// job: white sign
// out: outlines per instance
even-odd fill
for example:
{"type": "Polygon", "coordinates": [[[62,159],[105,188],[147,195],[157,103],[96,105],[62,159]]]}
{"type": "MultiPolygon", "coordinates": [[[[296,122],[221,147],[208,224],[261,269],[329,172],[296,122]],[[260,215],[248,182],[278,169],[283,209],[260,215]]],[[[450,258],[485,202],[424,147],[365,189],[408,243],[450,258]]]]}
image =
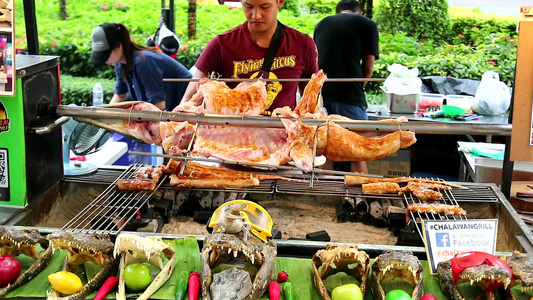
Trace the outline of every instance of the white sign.
{"type": "Polygon", "coordinates": [[[471,251],[479,251],[488,253],[494,255],[495,251],[497,231],[497,219],[478,219],[476,220],[423,220],[422,223],[428,261],[431,268],[431,274],[435,274],[439,262],[449,260],[458,254],[471,251]]]}

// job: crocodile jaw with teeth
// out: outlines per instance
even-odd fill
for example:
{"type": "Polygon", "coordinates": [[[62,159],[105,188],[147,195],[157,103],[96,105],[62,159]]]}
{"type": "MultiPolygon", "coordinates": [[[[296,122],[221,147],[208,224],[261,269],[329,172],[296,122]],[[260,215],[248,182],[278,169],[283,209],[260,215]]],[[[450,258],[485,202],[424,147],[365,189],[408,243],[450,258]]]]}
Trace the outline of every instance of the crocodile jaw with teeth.
{"type": "Polygon", "coordinates": [[[373,295],[375,299],[385,299],[385,293],[381,284],[385,281],[399,278],[411,284],[414,288],[411,297],[414,300],[420,299],[423,295],[423,268],[419,261],[412,253],[403,251],[391,251],[389,250],[377,257],[372,266],[372,275],[370,284],[373,295]]]}
{"type": "Polygon", "coordinates": [[[176,254],[174,249],[170,244],[164,243],[161,237],[143,237],[130,234],[120,234],[117,238],[113,252],[114,256],[116,257],[122,254],[119,267],[120,274],[118,291],[116,295],[117,300],[126,300],[124,277],[124,270],[127,265],[134,263],[138,263],[147,261],[152,265],[159,268],[161,270],[151,283],[136,300],[142,300],[149,299],[151,295],[157,291],[170,277],[175,267],[176,254]],[[162,253],[170,260],[164,265],[160,255],[162,253]]]}
{"type": "Polygon", "coordinates": [[[275,244],[272,241],[264,242],[252,234],[245,241],[240,234],[235,234],[213,231],[213,234],[207,237],[204,243],[201,256],[201,275],[202,299],[211,299],[210,286],[212,282],[213,278],[212,270],[217,266],[236,258],[240,258],[256,267],[258,270],[252,284],[252,290],[246,299],[257,299],[263,294],[274,277],[275,267],[275,259],[277,252],[275,244]]]}

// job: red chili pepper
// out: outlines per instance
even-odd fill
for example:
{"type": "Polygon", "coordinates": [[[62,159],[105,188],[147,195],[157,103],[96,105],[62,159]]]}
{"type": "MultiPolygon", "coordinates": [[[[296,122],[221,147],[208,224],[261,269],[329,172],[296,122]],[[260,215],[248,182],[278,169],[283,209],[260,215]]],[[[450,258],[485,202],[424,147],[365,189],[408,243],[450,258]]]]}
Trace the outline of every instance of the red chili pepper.
{"type": "Polygon", "coordinates": [[[188,299],[191,300],[197,300],[199,295],[200,285],[199,275],[198,272],[192,272],[189,274],[188,289],[188,299]]]}
{"type": "Polygon", "coordinates": [[[284,271],[282,271],[278,273],[277,280],[278,283],[282,283],[287,281],[288,279],[288,274],[284,271]]]}
{"type": "Polygon", "coordinates": [[[269,285],[269,299],[272,300],[279,300],[280,298],[281,291],[279,283],[275,281],[271,281],[269,285]]]}
{"type": "Polygon", "coordinates": [[[112,276],[107,279],[106,280],[101,287],[93,299],[94,300],[102,300],[112,289],[118,285],[119,279],[120,278],[112,276]]]}

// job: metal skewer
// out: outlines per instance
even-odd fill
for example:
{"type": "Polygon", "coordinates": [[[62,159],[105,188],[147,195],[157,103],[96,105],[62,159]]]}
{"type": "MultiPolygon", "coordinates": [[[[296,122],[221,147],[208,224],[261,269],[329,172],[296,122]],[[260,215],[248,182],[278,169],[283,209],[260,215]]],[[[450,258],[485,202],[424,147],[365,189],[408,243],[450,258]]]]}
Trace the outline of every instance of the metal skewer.
{"type": "MultiPolygon", "coordinates": [[[[234,126],[249,127],[276,128],[284,128],[280,118],[265,117],[259,116],[237,116],[206,114],[202,115],[190,113],[182,113],[132,110],[132,111],[117,108],[95,107],[81,107],[60,105],[49,108],[58,116],[65,116],[78,117],[90,119],[115,119],[142,121],[173,121],[178,122],[187,121],[191,123],[199,122],[204,125],[234,126]]],[[[401,124],[403,130],[409,130],[421,134],[470,134],[474,132],[481,135],[491,135],[495,134],[511,136],[512,124],[484,124],[445,123],[441,123],[417,121],[415,122],[406,122],[401,124]]],[[[393,132],[398,130],[398,121],[358,121],[334,120],[335,123],[344,128],[351,130],[393,132]]],[[[329,120],[319,119],[290,119],[312,126],[322,126],[329,120]]]]}
{"type": "MultiPolygon", "coordinates": [[[[213,80],[228,82],[260,81],[283,82],[306,82],[311,80],[311,78],[272,78],[267,79],[259,78],[217,78],[213,80]]],[[[325,81],[330,82],[381,82],[385,81],[385,78],[329,78],[325,81]]],[[[166,82],[198,82],[203,78],[164,78],[163,81],[166,82]]]]}
{"type": "MultiPolygon", "coordinates": [[[[191,160],[207,162],[212,162],[228,164],[257,167],[272,169],[288,170],[299,171],[303,171],[296,167],[285,166],[271,165],[267,164],[253,163],[234,161],[206,158],[201,157],[179,156],[157,153],[153,153],[137,151],[128,151],[128,153],[133,155],[152,156],[157,157],[170,158],[180,160],[191,160]]],[[[332,170],[326,170],[317,168],[313,168],[313,172],[318,173],[334,175],[355,175],[363,177],[382,178],[384,177],[381,175],[367,174],[363,174],[348,172],[332,170]]]]}

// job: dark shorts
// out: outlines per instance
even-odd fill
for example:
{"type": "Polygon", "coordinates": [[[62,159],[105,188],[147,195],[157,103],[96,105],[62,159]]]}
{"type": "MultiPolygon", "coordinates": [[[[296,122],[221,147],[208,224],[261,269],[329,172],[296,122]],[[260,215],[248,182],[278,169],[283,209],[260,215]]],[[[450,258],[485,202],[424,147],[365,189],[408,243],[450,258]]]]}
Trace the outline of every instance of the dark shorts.
{"type": "Polygon", "coordinates": [[[339,102],[328,102],[324,101],[324,106],[327,110],[328,114],[336,114],[344,116],[354,120],[369,120],[365,109],[359,106],[351,104],[339,102]]]}

